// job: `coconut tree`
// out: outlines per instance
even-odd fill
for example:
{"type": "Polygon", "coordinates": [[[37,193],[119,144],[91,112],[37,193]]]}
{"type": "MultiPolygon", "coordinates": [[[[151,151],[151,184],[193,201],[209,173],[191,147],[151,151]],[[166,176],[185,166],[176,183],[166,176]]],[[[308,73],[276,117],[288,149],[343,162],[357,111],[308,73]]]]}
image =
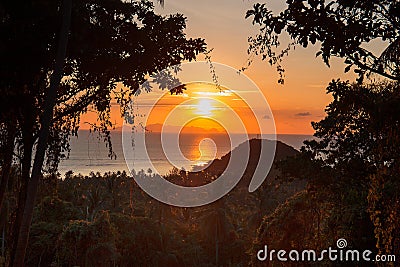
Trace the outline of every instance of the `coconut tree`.
{"type": "Polygon", "coordinates": [[[229,212],[224,200],[219,200],[208,207],[205,210],[199,211],[201,214],[197,220],[202,235],[207,244],[214,244],[215,252],[215,265],[220,266],[221,243],[228,240],[234,230],[234,228],[229,217],[229,212]]]}

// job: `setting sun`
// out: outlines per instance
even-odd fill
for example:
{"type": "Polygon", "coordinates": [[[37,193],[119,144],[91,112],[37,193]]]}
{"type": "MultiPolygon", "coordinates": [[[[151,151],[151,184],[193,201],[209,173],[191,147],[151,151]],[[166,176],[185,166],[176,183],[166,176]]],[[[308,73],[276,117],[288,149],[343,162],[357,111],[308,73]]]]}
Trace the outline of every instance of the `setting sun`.
{"type": "Polygon", "coordinates": [[[198,115],[207,116],[209,117],[213,115],[213,110],[214,112],[215,108],[212,103],[213,102],[211,99],[207,98],[199,98],[198,101],[198,105],[197,103],[195,113],[198,115]]]}
{"type": "MultiPolygon", "coordinates": [[[[184,94],[178,95],[172,95],[166,92],[158,98],[157,102],[149,113],[149,115],[143,123],[150,132],[159,132],[163,131],[170,132],[176,132],[191,121],[190,125],[206,131],[215,128],[220,131],[227,127],[234,132],[241,131],[238,129],[246,129],[245,132],[258,134],[260,131],[259,124],[255,118],[255,113],[259,113],[259,117],[264,117],[265,109],[262,105],[257,105],[251,108],[248,105],[234,90],[243,90],[240,88],[229,88],[225,87],[217,88],[214,84],[210,84],[202,82],[194,82],[185,85],[187,89],[184,94]],[[210,120],[221,121],[220,127],[214,127],[210,120]],[[209,118],[205,120],[192,120],[195,118],[209,118]]],[[[140,95],[136,101],[137,105],[141,107],[144,113],[149,109],[148,104],[148,98],[155,96],[140,95]]],[[[247,90],[246,97],[252,97],[253,91],[247,90]]],[[[267,120],[261,123],[266,125],[267,120]]]]}

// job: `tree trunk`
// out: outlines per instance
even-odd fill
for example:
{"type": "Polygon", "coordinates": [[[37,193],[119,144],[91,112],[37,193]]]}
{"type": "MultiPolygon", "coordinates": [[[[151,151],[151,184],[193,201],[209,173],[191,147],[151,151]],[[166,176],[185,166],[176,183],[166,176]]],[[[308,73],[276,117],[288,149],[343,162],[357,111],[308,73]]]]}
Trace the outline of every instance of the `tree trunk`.
{"type": "Polygon", "coordinates": [[[29,237],[30,225],[32,220],[34,205],[43,164],[51,125],[53,116],[53,111],[57,96],[57,92],[60,81],[61,81],[68,40],[68,35],[70,26],[72,5],[72,0],[63,0],[63,12],[62,25],[60,31],[57,53],[54,71],[51,77],[50,83],[50,87],[45,100],[44,111],[41,118],[41,125],[35,157],[30,180],[28,184],[26,202],[21,226],[19,232],[16,250],[15,252],[13,266],[23,267],[29,237]]]}
{"type": "Polygon", "coordinates": [[[7,139],[5,147],[5,153],[4,162],[2,166],[1,174],[0,193],[0,211],[1,213],[3,203],[5,198],[5,194],[7,189],[8,182],[10,177],[10,172],[12,165],[14,146],[15,133],[16,133],[15,121],[11,121],[13,122],[7,124],[7,139]]]}
{"type": "Polygon", "coordinates": [[[1,245],[1,257],[4,258],[5,258],[5,226],[4,224],[2,232],[1,245]]]}
{"type": "Polygon", "coordinates": [[[17,187],[19,192],[18,195],[18,202],[15,220],[13,224],[12,236],[11,241],[12,239],[11,248],[12,246],[11,255],[11,263],[13,263],[19,234],[19,229],[22,223],[23,214],[25,206],[26,200],[27,186],[29,179],[32,157],[33,137],[30,131],[32,128],[32,123],[31,112],[27,111],[25,115],[25,120],[22,131],[23,133],[23,154],[21,170],[21,175],[19,183],[17,187]]]}

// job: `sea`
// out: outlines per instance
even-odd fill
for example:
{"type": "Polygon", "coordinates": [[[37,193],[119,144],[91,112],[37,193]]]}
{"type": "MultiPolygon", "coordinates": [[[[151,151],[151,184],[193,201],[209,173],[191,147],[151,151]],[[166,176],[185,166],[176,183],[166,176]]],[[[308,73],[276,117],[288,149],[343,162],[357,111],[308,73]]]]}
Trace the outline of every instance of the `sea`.
{"type": "MultiPolygon", "coordinates": [[[[146,147],[136,146],[129,147],[134,153],[124,153],[124,147],[127,152],[127,146],[123,140],[121,131],[115,131],[111,132],[111,138],[113,154],[110,158],[109,149],[101,136],[97,133],[86,130],[80,130],[77,137],[71,137],[70,144],[70,151],[68,157],[60,162],[59,168],[59,172],[62,178],[66,172],[71,171],[75,174],[89,175],[91,172],[104,174],[102,173],[124,171],[129,172],[143,170],[147,172],[156,172],[163,175],[171,172],[173,168],[184,169],[190,171],[194,167],[205,166],[215,158],[219,158],[226,154],[233,148],[239,144],[241,139],[262,138],[278,140],[299,150],[303,144],[303,141],[313,139],[312,135],[301,135],[281,134],[274,136],[269,136],[249,135],[245,137],[243,135],[235,134],[228,135],[214,133],[208,134],[185,133],[179,135],[179,139],[178,146],[174,146],[174,142],[164,141],[173,139],[163,137],[158,133],[148,133],[129,137],[137,143],[143,142],[146,147]],[[235,139],[236,144],[232,144],[235,139]]],[[[169,135],[168,132],[163,135],[169,135]]]]}

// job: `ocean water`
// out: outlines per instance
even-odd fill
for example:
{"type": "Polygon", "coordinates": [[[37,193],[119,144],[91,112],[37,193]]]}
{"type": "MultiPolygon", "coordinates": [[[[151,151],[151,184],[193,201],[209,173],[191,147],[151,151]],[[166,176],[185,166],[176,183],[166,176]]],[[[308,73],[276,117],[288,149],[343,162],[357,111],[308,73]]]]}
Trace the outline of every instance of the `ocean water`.
{"type": "MultiPolygon", "coordinates": [[[[68,171],[72,171],[77,174],[88,175],[91,171],[103,173],[107,172],[124,171],[128,172],[127,161],[137,171],[142,169],[146,171],[150,169],[161,174],[166,174],[174,167],[191,170],[193,166],[200,166],[205,165],[211,160],[215,158],[219,158],[227,153],[241,142],[243,142],[247,137],[240,135],[231,135],[233,144],[231,148],[231,140],[227,135],[221,134],[181,134],[179,137],[179,147],[174,146],[173,142],[165,141],[170,139],[164,137],[162,143],[160,134],[155,133],[151,133],[136,135],[132,138],[136,143],[145,140],[146,148],[141,148],[137,146],[133,149],[133,153],[127,154],[127,158],[124,157],[122,138],[122,133],[117,131],[111,133],[111,138],[114,152],[116,157],[112,158],[108,157],[108,149],[102,139],[97,134],[83,130],[79,132],[78,137],[72,137],[70,142],[71,150],[69,157],[61,162],[59,167],[59,171],[62,176],[68,171]]],[[[304,140],[314,138],[309,135],[276,135],[277,139],[299,150],[304,140]]],[[[248,136],[252,139],[260,136],[248,136]]],[[[272,139],[268,136],[263,136],[263,138],[272,139]]]]}

